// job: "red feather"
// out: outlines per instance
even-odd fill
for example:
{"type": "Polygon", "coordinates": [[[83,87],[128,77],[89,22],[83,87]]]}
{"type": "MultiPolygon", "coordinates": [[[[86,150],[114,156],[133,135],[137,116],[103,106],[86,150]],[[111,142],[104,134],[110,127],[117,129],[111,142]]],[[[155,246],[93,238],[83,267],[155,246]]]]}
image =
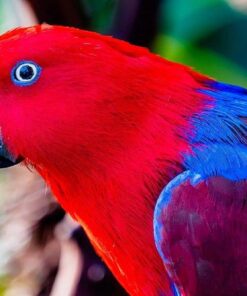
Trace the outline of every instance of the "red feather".
{"type": "Polygon", "coordinates": [[[193,133],[188,119],[201,109],[203,104],[203,95],[195,92],[204,77],[183,66],[169,62],[151,53],[147,50],[112,38],[93,33],[70,28],[42,26],[32,28],[18,29],[0,37],[0,50],[2,58],[0,62],[0,124],[5,141],[12,153],[24,156],[27,162],[33,165],[48,182],[58,200],[69,213],[81,222],[96,249],[119,280],[131,295],[155,296],[162,292],[170,295],[170,285],[161,260],[155,248],[153,234],[153,212],[155,203],[161,190],[174,174],[180,170],[181,152],[189,150],[185,133],[193,133]],[[13,66],[20,60],[33,60],[42,67],[41,77],[37,83],[29,87],[20,87],[13,85],[9,74],[13,66]]]}

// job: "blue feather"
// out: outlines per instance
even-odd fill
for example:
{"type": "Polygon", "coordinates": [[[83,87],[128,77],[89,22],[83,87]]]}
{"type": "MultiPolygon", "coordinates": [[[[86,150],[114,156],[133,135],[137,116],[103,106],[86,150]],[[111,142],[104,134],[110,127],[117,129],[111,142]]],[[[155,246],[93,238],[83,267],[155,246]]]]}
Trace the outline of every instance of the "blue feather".
{"type": "Polygon", "coordinates": [[[189,140],[193,154],[184,155],[186,169],[193,171],[203,176],[204,178],[217,175],[223,176],[232,180],[239,180],[247,178],[247,150],[246,146],[247,140],[247,90],[243,88],[218,82],[212,82],[207,85],[208,89],[201,89],[197,91],[204,94],[209,98],[205,103],[205,110],[200,114],[193,116],[192,120],[192,124],[195,128],[195,133],[189,140]],[[230,169],[234,167],[234,171],[230,169]]]}

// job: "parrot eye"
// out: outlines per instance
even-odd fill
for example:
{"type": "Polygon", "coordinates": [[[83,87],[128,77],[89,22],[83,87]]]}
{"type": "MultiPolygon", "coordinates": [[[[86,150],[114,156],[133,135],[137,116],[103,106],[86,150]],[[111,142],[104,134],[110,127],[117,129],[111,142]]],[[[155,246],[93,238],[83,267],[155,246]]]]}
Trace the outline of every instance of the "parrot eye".
{"type": "Polygon", "coordinates": [[[38,79],[40,75],[41,71],[41,67],[35,63],[34,62],[24,61],[19,63],[13,68],[11,75],[11,78],[14,84],[18,85],[19,86],[28,86],[34,84],[38,79]]]}

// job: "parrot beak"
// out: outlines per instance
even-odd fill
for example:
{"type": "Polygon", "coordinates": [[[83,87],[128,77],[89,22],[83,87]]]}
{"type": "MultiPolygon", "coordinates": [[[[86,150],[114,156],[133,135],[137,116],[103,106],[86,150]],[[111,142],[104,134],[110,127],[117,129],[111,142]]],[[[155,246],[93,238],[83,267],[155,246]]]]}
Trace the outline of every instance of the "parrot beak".
{"type": "Polygon", "coordinates": [[[0,137],[0,168],[5,168],[18,164],[22,159],[19,157],[15,158],[7,149],[3,142],[1,135],[0,137]]]}

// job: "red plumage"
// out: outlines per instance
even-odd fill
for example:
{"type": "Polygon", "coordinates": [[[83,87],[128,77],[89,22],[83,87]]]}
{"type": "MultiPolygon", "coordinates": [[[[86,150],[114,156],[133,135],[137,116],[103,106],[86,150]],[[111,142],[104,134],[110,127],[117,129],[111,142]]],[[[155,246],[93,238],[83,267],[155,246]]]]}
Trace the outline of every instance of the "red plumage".
{"type": "Polygon", "coordinates": [[[82,224],[96,249],[122,284],[131,295],[155,296],[162,292],[170,295],[170,285],[162,262],[156,250],[153,235],[153,212],[156,201],[161,190],[174,174],[180,171],[181,153],[189,149],[184,130],[187,134],[194,133],[188,119],[202,108],[204,98],[203,94],[195,93],[204,77],[183,66],[169,62],[151,53],[147,50],[130,44],[94,33],[69,28],[45,26],[38,26],[33,28],[19,29],[4,35],[0,38],[0,51],[2,58],[0,62],[0,124],[6,144],[12,153],[25,157],[26,163],[34,166],[47,181],[58,200],[66,210],[82,224]],[[13,66],[20,60],[34,61],[42,67],[42,74],[38,82],[27,88],[14,86],[9,75],[13,66]]]}

